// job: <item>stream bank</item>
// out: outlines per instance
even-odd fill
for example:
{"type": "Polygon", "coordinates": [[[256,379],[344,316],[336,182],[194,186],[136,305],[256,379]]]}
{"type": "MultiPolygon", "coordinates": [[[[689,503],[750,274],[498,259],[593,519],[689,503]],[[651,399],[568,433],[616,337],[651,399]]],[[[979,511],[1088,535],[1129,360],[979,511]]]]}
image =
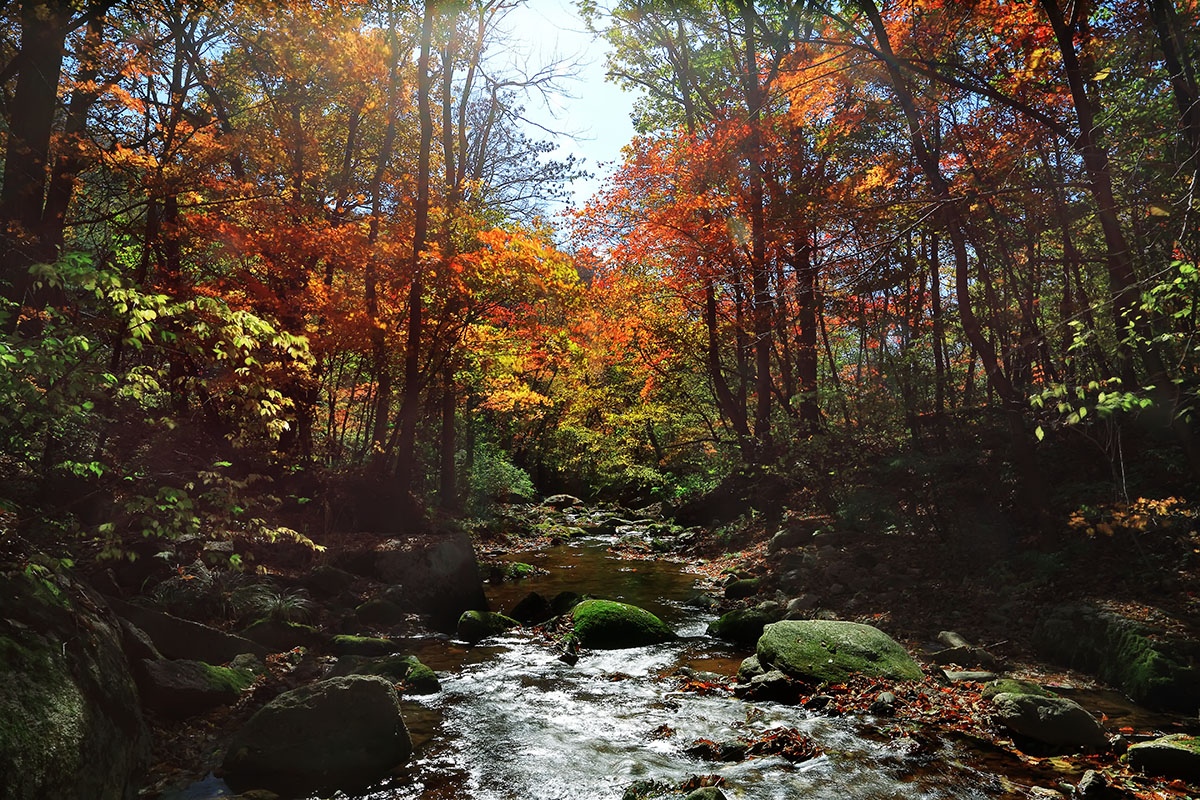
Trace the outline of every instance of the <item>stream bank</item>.
{"type": "MultiPolygon", "coordinates": [[[[215,776],[170,790],[181,776],[219,765],[227,737],[279,693],[355,669],[375,642],[433,669],[438,675],[430,694],[418,694],[408,671],[396,679],[414,756],[389,779],[346,796],[365,799],[625,797],[682,796],[679,788],[718,784],[727,797],[998,798],[1076,796],[1089,768],[1102,774],[1112,797],[1188,796],[1189,785],[1141,776],[1117,759],[1124,747],[1161,733],[1195,730],[1194,721],[1139,709],[1113,693],[1096,692],[1071,673],[1038,674],[1030,662],[1009,664],[1012,673],[1033,678],[1103,719],[1108,741],[1083,753],[1058,753],[1009,735],[997,723],[979,674],[947,683],[926,658],[923,681],[854,678],[822,687],[776,679],[756,695],[752,681],[732,679],[756,648],[754,641],[727,641],[707,634],[722,611],[777,603],[784,617],[829,619],[830,608],[799,609],[770,591],[774,575],[761,564],[729,553],[702,564],[688,550],[705,537],[658,520],[567,508],[523,513],[511,537],[496,537],[480,545],[489,608],[510,614],[533,591],[550,598],[567,591],[628,602],[660,616],[679,638],[641,648],[581,652],[573,666],[560,659],[559,627],[515,628],[471,646],[451,636],[432,633],[409,614],[390,617],[348,573],[320,566],[302,577],[312,590],[342,599],[319,613],[320,632],[342,632],[311,647],[275,651],[263,659],[256,684],[233,704],[178,722],[152,715],[160,771],[145,795],[190,800],[236,796],[215,776]],[[349,604],[359,608],[351,617],[328,611],[349,604]],[[384,634],[382,641],[350,634],[384,634]],[[530,513],[543,522],[528,526],[530,513]]],[[[920,654],[922,641],[903,637],[909,651],[920,654]]],[[[859,619],[889,629],[887,619],[859,619]]]]}

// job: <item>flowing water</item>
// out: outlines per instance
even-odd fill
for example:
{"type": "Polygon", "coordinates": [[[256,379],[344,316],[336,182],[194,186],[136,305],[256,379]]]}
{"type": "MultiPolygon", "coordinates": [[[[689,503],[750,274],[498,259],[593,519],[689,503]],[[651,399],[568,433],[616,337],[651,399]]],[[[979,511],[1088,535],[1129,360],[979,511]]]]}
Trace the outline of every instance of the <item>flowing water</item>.
{"type": "MultiPolygon", "coordinates": [[[[743,701],[725,694],[703,695],[673,691],[679,680],[670,678],[683,666],[731,675],[746,653],[703,635],[711,616],[685,604],[695,593],[694,578],[670,561],[624,561],[608,553],[609,540],[591,537],[541,551],[510,556],[546,569],[550,574],[490,588],[492,608],[507,612],[530,590],[550,597],[562,589],[620,600],[654,610],[681,636],[678,641],[653,647],[584,653],[575,667],[559,662],[554,651],[521,630],[470,649],[436,638],[413,642],[414,653],[444,676],[440,694],[405,701],[405,714],[418,751],[400,785],[362,796],[373,799],[460,798],[475,800],[605,800],[619,797],[633,781],[652,779],[678,783],[695,774],[717,774],[725,779],[723,790],[730,798],[864,800],[1027,797],[1026,791],[1007,776],[1024,771],[1016,758],[977,752],[947,740],[887,736],[878,729],[890,721],[826,717],[782,704],[743,701]],[[795,728],[820,745],[826,755],[796,765],[773,756],[726,764],[700,761],[682,751],[696,740],[730,741],[781,726],[795,728]]],[[[1026,785],[1037,779],[1027,773],[1019,782],[1026,785]]]]}
{"type": "MultiPolygon", "coordinates": [[[[1035,772],[1011,755],[942,736],[890,736],[888,719],[829,717],[773,702],[747,702],[723,693],[703,695],[677,691],[677,672],[684,667],[731,675],[747,652],[703,635],[712,616],[685,603],[696,594],[695,579],[674,562],[620,560],[607,551],[612,539],[585,538],[543,550],[506,556],[542,567],[548,574],[487,588],[492,609],[507,612],[531,590],[549,597],[564,590],[625,601],[654,611],[681,636],[677,641],[652,647],[583,653],[574,667],[557,660],[557,652],[523,629],[470,648],[443,636],[408,640],[407,649],[440,674],[443,688],[439,694],[403,700],[404,714],[415,744],[415,754],[398,781],[353,797],[365,800],[618,800],[632,782],[649,779],[679,783],[696,774],[724,777],[723,791],[731,798],[830,800],[917,800],[1029,797],[1029,785],[1054,786],[1055,774],[1035,772]],[[773,755],[730,764],[701,761],[682,752],[696,740],[731,741],[781,726],[797,729],[820,746],[826,754],[796,765],[773,755]]],[[[228,790],[212,777],[176,798],[225,797],[228,790]]]]}

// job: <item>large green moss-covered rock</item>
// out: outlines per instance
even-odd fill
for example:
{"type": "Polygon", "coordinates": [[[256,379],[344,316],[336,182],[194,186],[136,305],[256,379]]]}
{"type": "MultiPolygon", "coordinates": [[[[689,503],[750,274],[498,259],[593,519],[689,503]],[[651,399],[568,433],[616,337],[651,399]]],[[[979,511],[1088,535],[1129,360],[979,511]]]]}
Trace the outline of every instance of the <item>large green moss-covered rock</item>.
{"type": "Polygon", "coordinates": [[[234,790],[265,789],[285,794],[299,794],[362,787],[378,780],[410,757],[412,746],[393,685],[381,677],[352,676],[326,680],[284,693],[258,711],[230,741],[223,763],[224,778],[234,790]]]}
{"type": "Polygon", "coordinates": [[[778,669],[789,677],[811,683],[823,684],[842,681],[855,673],[892,680],[920,680],[923,673],[904,648],[877,628],[853,622],[826,620],[787,620],[767,625],[757,645],[757,658],[764,669],[778,669]]]}
{"type": "Polygon", "coordinates": [[[459,638],[472,644],[476,643],[486,638],[500,634],[513,627],[517,627],[520,623],[516,620],[499,613],[493,612],[471,610],[462,613],[458,621],[456,630],[459,638]]]}
{"type": "Polygon", "coordinates": [[[100,598],[76,583],[53,577],[47,583],[16,571],[7,574],[0,570],[0,701],[0,796],[8,800],[123,800],[134,796],[133,778],[148,754],[147,732],[141,716],[139,699],[122,646],[120,625],[100,598]]]}
{"type": "Polygon", "coordinates": [[[592,599],[581,602],[571,610],[574,632],[581,646],[597,649],[618,649],[645,646],[675,639],[673,631],[655,615],[637,606],[613,601],[592,599]]]}
{"type": "Polygon", "coordinates": [[[1174,734],[1150,741],[1132,745],[1127,752],[1127,759],[1130,766],[1149,773],[1192,781],[1200,781],[1200,737],[1184,734],[1174,734]]]}
{"type": "Polygon", "coordinates": [[[139,684],[146,706],[166,717],[179,719],[203,713],[219,706],[237,702],[241,692],[254,682],[255,676],[248,670],[228,668],[191,660],[143,660],[141,664],[139,684]]]}
{"type": "Polygon", "coordinates": [[[1057,607],[1047,615],[1034,631],[1034,641],[1042,655],[1070,667],[1089,672],[1122,689],[1135,701],[1156,708],[1173,710],[1194,714],[1200,706],[1200,646],[1154,629],[1142,622],[1125,618],[1105,609],[1084,604],[1057,607]]]}
{"type": "Polygon", "coordinates": [[[766,625],[781,620],[785,610],[777,604],[765,605],[752,608],[736,610],[726,613],[708,625],[707,633],[718,638],[744,644],[752,644],[758,640],[766,625]]]}

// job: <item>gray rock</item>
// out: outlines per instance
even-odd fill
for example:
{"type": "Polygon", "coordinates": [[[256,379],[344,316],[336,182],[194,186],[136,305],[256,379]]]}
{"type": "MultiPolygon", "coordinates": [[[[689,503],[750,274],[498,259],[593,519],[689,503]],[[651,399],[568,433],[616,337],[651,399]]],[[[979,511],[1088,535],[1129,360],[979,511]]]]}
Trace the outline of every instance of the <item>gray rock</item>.
{"type": "Polygon", "coordinates": [[[583,505],[583,500],[568,494],[556,494],[548,497],[542,501],[541,505],[561,510],[561,509],[583,505]]]}
{"type": "Polygon", "coordinates": [[[882,716],[891,716],[894,712],[897,699],[893,693],[884,691],[879,693],[871,704],[868,710],[870,713],[882,716]]]}
{"type": "Polygon", "coordinates": [[[805,593],[788,601],[786,605],[786,614],[788,618],[795,619],[800,618],[806,613],[817,607],[819,603],[819,599],[816,595],[809,593],[805,593]]]}
{"type": "Polygon", "coordinates": [[[1117,796],[1117,792],[1110,788],[1104,776],[1094,770],[1086,770],[1075,789],[1075,796],[1090,800],[1106,800],[1117,796]]]}
{"type": "Polygon", "coordinates": [[[768,543],[768,553],[773,555],[781,551],[802,546],[812,540],[812,531],[799,528],[786,528],[777,532],[768,543]]]}
{"type": "Polygon", "coordinates": [[[979,682],[995,681],[998,677],[997,673],[986,671],[952,671],[948,670],[944,673],[951,682],[964,682],[968,681],[979,682]]]}
{"type": "Polygon", "coordinates": [[[961,645],[940,650],[930,656],[931,661],[939,665],[952,665],[978,667],[982,667],[986,669],[998,669],[1001,665],[1000,661],[984,648],[968,645],[961,645]]]}
{"type": "Polygon", "coordinates": [[[1132,745],[1128,748],[1127,757],[1130,766],[1149,773],[1191,781],[1200,780],[1200,737],[1186,734],[1174,734],[1150,741],[1132,745]]]}
{"type": "Polygon", "coordinates": [[[686,796],[684,800],[726,800],[726,796],[718,787],[703,787],[693,791],[686,796]]]}
{"type": "Polygon", "coordinates": [[[748,682],[753,678],[765,672],[756,655],[751,655],[742,661],[737,673],[738,680],[744,682],[748,682]]]}
{"type": "Polygon", "coordinates": [[[1015,733],[1050,745],[1068,747],[1094,747],[1104,745],[1107,741],[1104,730],[1092,715],[1072,700],[1056,697],[1043,697],[1031,694],[999,693],[991,699],[1000,722],[1015,733]]]}
{"type": "Polygon", "coordinates": [[[225,780],[234,790],[265,789],[283,794],[300,794],[363,787],[385,776],[389,771],[407,760],[413,749],[401,712],[397,694],[389,682],[379,677],[353,676],[326,680],[283,693],[258,711],[231,739],[222,765],[225,780]]]}

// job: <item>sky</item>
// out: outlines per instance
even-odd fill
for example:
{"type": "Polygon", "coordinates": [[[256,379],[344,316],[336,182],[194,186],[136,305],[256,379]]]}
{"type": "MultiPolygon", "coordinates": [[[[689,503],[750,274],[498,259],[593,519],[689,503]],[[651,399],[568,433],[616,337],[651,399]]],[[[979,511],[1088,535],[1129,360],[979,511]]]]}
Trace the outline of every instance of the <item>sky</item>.
{"type": "Polygon", "coordinates": [[[596,176],[573,184],[575,205],[582,205],[601,185],[603,176],[611,171],[611,164],[620,159],[621,149],[635,134],[630,118],[634,96],[604,80],[607,44],[590,33],[571,0],[529,0],[507,14],[504,27],[512,34],[515,57],[528,72],[560,60],[575,62],[574,78],[560,82],[564,92],[545,103],[540,96],[529,97],[526,114],[530,121],[558,133],[555,137],[533,129],[534,138],[554,140],[560,147],[558,155],[573,154],[586,161],[585,168],[596,176]]]}

